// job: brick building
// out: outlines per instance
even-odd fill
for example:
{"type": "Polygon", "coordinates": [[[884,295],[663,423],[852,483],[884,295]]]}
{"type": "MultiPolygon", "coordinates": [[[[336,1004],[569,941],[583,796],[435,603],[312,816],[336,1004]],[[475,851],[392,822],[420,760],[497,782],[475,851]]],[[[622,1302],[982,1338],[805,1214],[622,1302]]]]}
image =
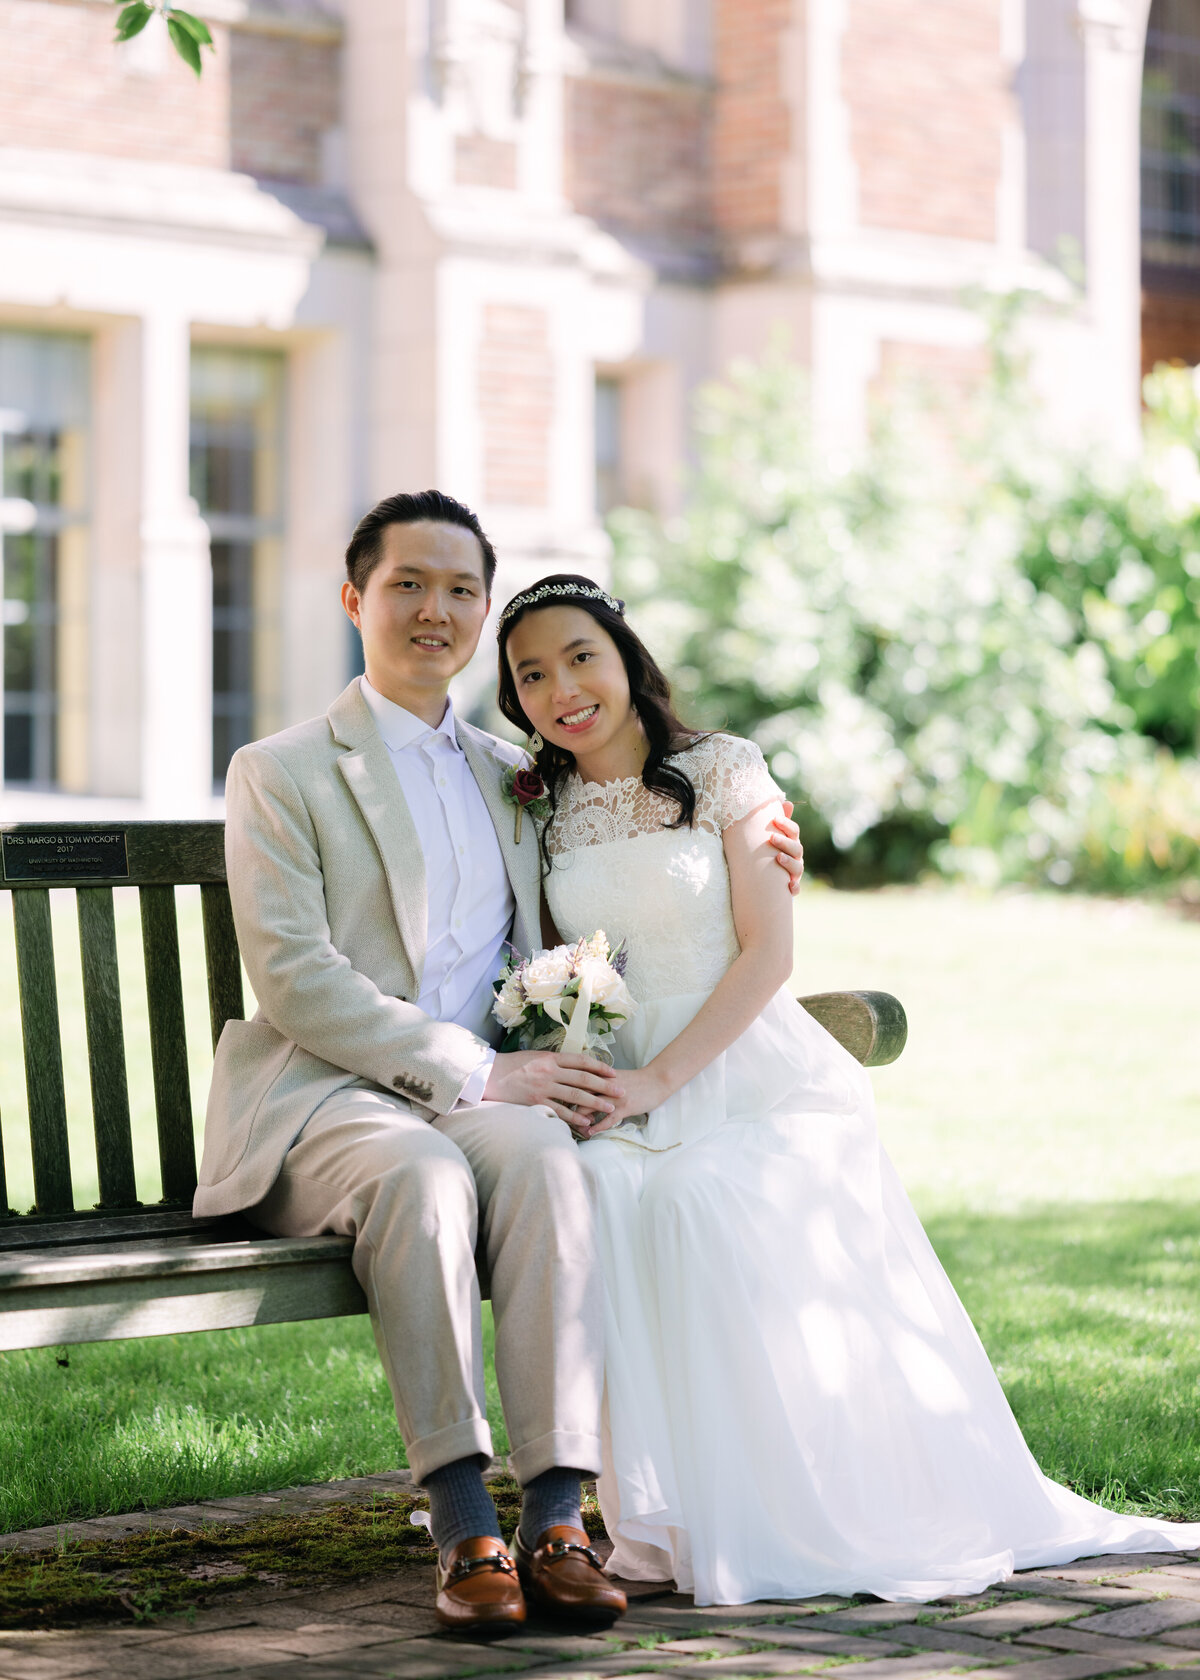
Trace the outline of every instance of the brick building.
{"type": "Polygon", "coordinates": [[[118,50],[106,0],[0,0],[0,433],[4,448],[4,805],[11,814],[73,809],[180,814],[208,809],[237,744],[323,708],[353,667],[353,641],[335,606],[342,546],[355,518],[382,493],[436,483],[476,506],[502,553],[501,595],[552,566],[604,572],[603,506],[617,498],[678,504],[691,391],[736,354],[761,351],[779,322],[811,373],[817,425],[830,444],[854,446],[877,383],[914,368],[954,389],[978,375],[981,327],[963,297],[970,288],[1026,286],[1052,303],[1029,322],[1036,369],[1066,434],[1133,444],[1139,405],[1139,98],[1148,65],[1147,200],[1157,218],[1147,272],[1147,338],[1157,353],[1200,355],[1191,254],[1200,249],[1190,108],[1198,0],[1154,0],[1147,46],[1148,0],[604,0],[548,0],[205,0],[217,47],[197,83],[155,28],[118,50]],[[1061,266],[1072,251],[1086,278],[1074,293],[1061,266]]]}

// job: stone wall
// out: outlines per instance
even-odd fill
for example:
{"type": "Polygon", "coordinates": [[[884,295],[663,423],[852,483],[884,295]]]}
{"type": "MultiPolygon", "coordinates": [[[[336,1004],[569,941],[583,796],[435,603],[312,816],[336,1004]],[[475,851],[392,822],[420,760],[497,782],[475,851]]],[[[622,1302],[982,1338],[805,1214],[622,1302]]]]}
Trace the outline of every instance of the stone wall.
{"type": "Polygon", "coordinates": [[[996,238],[1003,127],[1010,107],[1001,50],[1001,0],[848,0],[848,24],[843,45],[842,86],[851,114],[853,152],[858,176],[860,222],[865,226],[992,242],[996,238]]]}

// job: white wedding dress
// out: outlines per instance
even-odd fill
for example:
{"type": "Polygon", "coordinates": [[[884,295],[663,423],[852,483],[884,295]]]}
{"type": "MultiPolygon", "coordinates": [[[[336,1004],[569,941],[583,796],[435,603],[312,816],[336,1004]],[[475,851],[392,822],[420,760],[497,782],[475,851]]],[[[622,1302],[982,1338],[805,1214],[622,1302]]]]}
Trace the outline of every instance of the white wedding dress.
{"type": "MultiPolygon", "coordinates": [[[[783,990],[747,1032],[639,1127],[629,1122],[580,1146],[595,1192],[607,1292],[605,1449],[599,1501],[615,1549],[609,1568],[626,1579],[673,1579],[701,1605],[851,1592],[913,1602],[980,1590],[1019,1569],[1093,1554],[1200,1548],[1200,1528],[1113,1514],[1044,1478],[1027,1448],[984,1350],[878,1141],[868,1074],[783,990]]],[[[549,831],[548,903],[564,939],[605,933],[628,942],[627,982],[640,1011],[617,1035],[617,1065],[643,1066],[691,1020],[738,953],[720,831],[779,795],[755,746],[715,734],[676,756],[698,790],[695,825],[669,830],[678,808],[631,779],[600,785],[569,778],[549,831]]]]}

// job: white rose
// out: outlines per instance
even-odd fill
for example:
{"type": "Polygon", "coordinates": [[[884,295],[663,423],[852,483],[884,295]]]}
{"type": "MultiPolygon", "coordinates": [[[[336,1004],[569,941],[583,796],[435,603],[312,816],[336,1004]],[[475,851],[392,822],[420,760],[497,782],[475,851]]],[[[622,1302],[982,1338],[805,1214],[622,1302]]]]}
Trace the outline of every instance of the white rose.
{"type": "Polygon", "coordinates": [[[507,980],[495,999],[493,1009],[496,1018],[508,1029],[520,1024],[526,1006],[519,977],[515,974],[507,980]]]}
{"type": "Polygon", "coordinates": [[[627,1019],[632,1015],[634,1008],[633,1001],[622,977],[608,962],[586,957],[580,964],[581,979],[585,971],[591,976],[591,1003],[622,1015],[627,1019]]]}
{"type": "Polygon", "coordinates": [[[572,947],[557,947],[532,959],[526,967],[522,976],[525,996],[531,1003],[539,1003],[559,995],[572,976],[572,947]]]}

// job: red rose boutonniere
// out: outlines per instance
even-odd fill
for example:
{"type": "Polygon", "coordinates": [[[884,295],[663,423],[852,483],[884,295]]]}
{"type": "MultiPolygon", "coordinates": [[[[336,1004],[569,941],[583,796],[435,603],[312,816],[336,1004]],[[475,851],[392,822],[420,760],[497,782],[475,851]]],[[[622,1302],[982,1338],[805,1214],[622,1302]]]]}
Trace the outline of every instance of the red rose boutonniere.
{"type": "Polygon", "coordinates": [[[501,787],[504,798],[515,807],[514,842],[519,844],[521,839],[523,816],[527,808],[535,820],[544,821],[550,816],[550,802],[543,780],[536,766],[521,767],[510,765],[504,770],[501,780],[501,787]]]}

